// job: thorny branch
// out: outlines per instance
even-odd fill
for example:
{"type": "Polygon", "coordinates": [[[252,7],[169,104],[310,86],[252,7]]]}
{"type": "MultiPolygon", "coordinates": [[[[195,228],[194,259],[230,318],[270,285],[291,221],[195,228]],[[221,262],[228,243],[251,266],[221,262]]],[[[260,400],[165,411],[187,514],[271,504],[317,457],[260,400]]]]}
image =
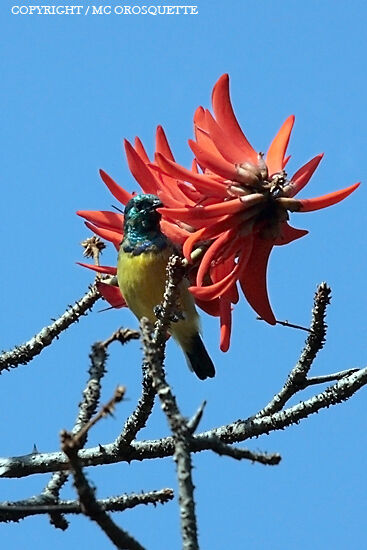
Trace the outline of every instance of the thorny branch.
{"type": "Polygon", "coordinates": [[[45,327],[37,334],[27,342],[16,347],[12,350],[4,352],[0,355],[0,373],[5,370],[29,363],[34,357],[41,353],[43,349],[51,344],[55,338],[56,338],[71,325],[76,322],[92,308],[95,303],[101,296],[95,286],[92,286],[86,294],[72,306],[71,306],[56,320],[52,324],[45,327]]]}
{"type": "Polygon", "coordinates": [[[161,407],[165,414],[173,434],[174,446],[174,453],[173,457],[176,464],[179,492],[178,496],[180,511],[182,543],[185,550],[195,550],[199,548],[194,496],[194,486],[192,478],[192,463],[190,445],[192,435],[186,420],[181,414],[175,397],[166,380],[163,364],[166,335],[170,323],[179,318],[178,301],[180,287],[185,271],[180,257],[174,255],[169,258],[166,273],[166,286],[160,310],[160,314],[154,331],[148,320],[143,318],[141,322],[142,337],[144,353],[144,361],[148,366],[154,386],[161,403],[161,407]]]}
{"type": "Polygon", "coordinates": [[[67,455],[74,479],[74,485],[78,494],[82,512],[92,520],[96,522],[106,535],[116,547],[122,550],[144,550],[144,548],[128,533],[122,529],[113,521],[111,517],[99,504],[95,496],[95,492],[90,485],[82,470],[78,458],[79,443],[71,433],[64,431],[61,434],[61,443],[63,452],[67,455]]]}
{"type": "MultiPolygon", "coordinates": [[[[115,497],[98,501],[83,472],[83,467],[174,456],[178,466],[182,526],[194,525],[194,531],[183,531],[183,539],[188,543],[183,548],[197,548],[196,521],[191,474],[191,453],[208,450],[237,459],[246,459],[269,465],[279,464],[280,458],[278,454],[260,453],[234,447],[231,444],[254,438],[295,424],[320,410],[347,400],[367,383],[367,368],[355,368],[320,376],[307,377],[318,351],[322,349],[326,335],[325,312],[330,299],[330,288],[324,283],[319,285],[315,297],[310,329],[304,348],[299,359],[282,388],[262,410],[250,417],[200,433],[195,433],[203,413],[205,404],[201,406],[190,421],[182,417],[170,387],[166,382],[163,364],[166,335],[169,325],[178,315],[175,294],[184,272],[181,258],[175,257],[170,260],[168,268],[168,279],[163,302],[157,311],[159,317],[154,331],[143,321],[143,339],[145,358],[143,365],[143,388],[141,397],[134,411],[126,421],[123,431],[113,443],[87,449],[80,448],[85,443],[87,431],[81,427],[89,424],[100,395],[95,399],[93,413],[85,392],[74,429],[71,434],[64,433],[64,452],[44,453],[33,453],[24,456],[0,459],[0,477],[23,477],[38,473],[55,472],[42,494],[24,501],[0,503],[0,521],[17,521],[24,517],[38,513],[49,514],[62,520],[62,514],[83,512],[97,522],[118,548],[142,548],[138,542],[115,524],[106,512],[123,510],[129,496],[115,497]],[[139,431],[146,423],[151,413],[156,390],[174,436],[153,440],[136,441],[136,437],[139,431]],[[59,491],[71,467],[80,502],[59,500],[59,491]],[[323,391],[295,405],[284,408],[289,399],[306,387],[335,382],[323,391]],[[187,477],[185,483],[181,483],[180,477],[184,473],[187,477]],[[182,496],[187,497],[186,503],[182,502],[182,496]]],[[[30,342],[0,356],[0,371],[30,360],[46,346],[43,333],[33,339],[42,347],[34,353],[35,343],[30,342]]],[[[121,330],[99,345],[98,352],[115,340],[123,341],[138,337],[138,333],[129,329],[121,330]]],[[[73,307],[78,311],[71,314],[80,316],[80,302],[87,309],[100,297],[93,287],[84,298],[73,307]]],[[[70,309],[58,321],[43,331],[55,330],[55,324],[59,327],[62,319],[70,315],[70,309]]],[[[140,495],[140,503],[153,502],[147,494],[140,495]]],[[[160,501],[164,502],[173,496],[169,491],[160,501]]]]}
{"type": "MultiPolygon", "coordinates": [[[[39,498],[33,497],[25,500],[14,502],[4,502],[0,503],[0,522],[17,522],[29,516],[47,514],[79,514],[83,513],[80,502],[76,500],[60,500],[55,504],[46,504],[39,498]]],[[[108,512],[115,512],[122,511],[133,508],[139,505],[155,504],[163,504],[173,499],[174,495],[172,489],[166,488],[160,490],[138,493],[125,494],[120,496],[97,500],[97,503],[102,510],[108,512]]]]}

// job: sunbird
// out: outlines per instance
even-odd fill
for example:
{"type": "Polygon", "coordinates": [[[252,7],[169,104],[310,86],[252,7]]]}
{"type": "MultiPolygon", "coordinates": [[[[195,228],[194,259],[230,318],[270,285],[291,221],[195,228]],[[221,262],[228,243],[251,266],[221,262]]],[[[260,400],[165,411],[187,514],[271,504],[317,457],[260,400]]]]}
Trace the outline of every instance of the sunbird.
{"type": "MultiPolygon", "coordinates": [[[[124,213],[124,236],[119,251],[117,269],[118,284],[128,306],[139,320],[143,317],[147,317],[153,324],[157,320],[153,309],[162,302],[166,278],[166,268],[169,257],[177,251],[174,245],[160,230],[160,220],[161,216],[156,210],[163,205],[157,196],[150,194],[137,194],[126,205],[124,213]]],[[[194,300],[188,289],[188,282],[185,278],[180,284],[179,304],[183,319],[171,323],[169,332],[182,348],[189,368],[202,380],[215,375],[215,368],[206,350],[200,335],[199,317],[195,307],[194,300]]]]}

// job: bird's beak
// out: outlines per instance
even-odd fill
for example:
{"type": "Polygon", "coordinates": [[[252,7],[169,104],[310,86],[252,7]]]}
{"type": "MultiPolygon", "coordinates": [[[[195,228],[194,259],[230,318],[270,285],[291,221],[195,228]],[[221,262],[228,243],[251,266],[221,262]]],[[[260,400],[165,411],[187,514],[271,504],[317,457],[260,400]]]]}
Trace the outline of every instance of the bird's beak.
{"type": "Polygon", "coordinates": [[[156,200],[155,198],[152,204],[152,209],[154,209],[155,210],[164,206],[160,199],[157,196],[156,200]]]}

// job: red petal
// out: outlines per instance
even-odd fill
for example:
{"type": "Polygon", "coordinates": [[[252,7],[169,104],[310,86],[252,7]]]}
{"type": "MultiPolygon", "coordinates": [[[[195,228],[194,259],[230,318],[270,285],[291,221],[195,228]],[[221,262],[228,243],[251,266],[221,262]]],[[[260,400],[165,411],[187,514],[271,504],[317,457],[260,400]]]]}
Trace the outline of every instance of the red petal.
{"type": "Polygon", "coordinates": [[[231,302],[226,296],[220,297],[220,348],[222,352],[228,351],[230,345],[230,341],[232,320],[231,302]]]}
{"type": "Polygon", "coordinates": [[[242,163],[246,161],[246,156],[242,150],[228,140],[228,136],[224,132],[212,116],[208,109],[205,114],[210,135],[216,147],[226,161],[230,162],[231,164],[242,163]]]}
{"type": "Polygon", "coordinates": [[[124,218],[122,214],[120,214],[108,211],[77,211],[77,215],[81,216],[88,221],[100,227],[114,230],[123,234],[123,220],[124,218]]]}
{"type": "Polygon", "coordinates": [[[156,194],[158,185],[158,183],[153,175],[144,162],[131,145],[127,140],[124,140],[125,150],[128,164],[131,172],[136,181],[137,181],[145,193],[156,194]]]}
{"type": "Polygon", "coordinates": [[[211,300],[225,294],[227,291],[237,279],[240,268],[240,264],[236,264],[233,270],[225,277],[221,280],[214,284],[208,286],[202,287],[195,286],[189,287],[189,289],[195,298],[206,300],[211,300]]]}
{"type": "Polygon", "coordinates": [[[212,99],[213,108],[217,122],[221,126],[223,130],[234,143],[238,147],[244,152],[246,160],[250,161],[257,165],[257,154],[246,138],[241,129],[235,116],[231,103],[229,91],[229,78],[227,74],[223,74],[219,79],[213,88],[212,99]]]}
{"type": "Polygon", "coordinates": [[[102,296],[111,306],[115,308],[119,308],[126,307],[127,305],[120,291],[119,287],[113,285],[107,284],[101,281],[96,281],[96,285],[99,292],[102,296]]]}
{"type": "Polygon", "coordinates": [[[273,241],[262,239],[255,237],[251,255],[247,263],[245,270],[240,279],[241,288],[247,300],[251,306],[259,316],[270,324],[275,325],[276,321],[269,302],[267,290],[266,273],[269,256],[273,246],[273,241]]]}
{"type": "Polygon", "coordinates": [[[293,114],[287,118],[278,132],[271,144],[267,153],[266,159],[266,163],[268,168],[269,176],[273,175],[275,173],[282,171],[284,164],[284,159],[287,147],[289,142],[290,136],[294,123],[295,118],[293,114]]]}
{"type": "Polygon", "coordinates": [[[190,182],[195,188],[204,193],[209,193],[210,196],[216,196],[222,198],[227,197],[227,191],[226,186],[202,174],[196,174],[173,162],[167,159],[158,153],[156,156],[157,163],[162,170],[173,178],[175,178],[190,182]]]}
{"type": "MultiPolygon", "coordinates": [[[[221,261],[215,265],[210,269],[210,276],[214,284],[215,283],[224,277],[232,270],[235,263],[235,256],[233,253],[232,256],[223,261],[221,261]]],[[[219,299],[228,298],[231,303],[238,303],[239,297],[236,283],[234,283],[224,296],[219,299]]]]}
{"type": "Polygon", "coordinates": [[[118,274],[117,273],[117,269],[116,267],[108,266],[99,266],[80,262],[76,262],[79,266],[85,267],[99,273],[114,275],[118,274]]]}
{"type": "MultiPolygon", "coordinates": [[[[207,132],[205,132],[199,128],[195,128],[195,134],[197,145],[200,149],[210,154],[214,157],[219,159],[219,162],[222,158],[222,156],[211,138],[207,132]]],[[[205,169],[205,165],[203,165],[201,169],[205,169]]],[[[200,166],[202,164],[199,162],[200,166]]]]}
{"type": "Polygon", "coordinates": [[[234,237],[237,232],[237,227],[234,231],[231,229],[226,231],[219,236],[209,247],[202,258],[198,269],[196,281],[196,285],[200,287],[203,285],[203,281],[207,272],[210,269],[211,263],[217,255],[220,255],[221,248],[230,242],[234,237]]]}
{"type": "Polygon", "coordinates": [[[164,131],[162,126],[158,125],[156,132],[156,152],[159,153],[163,154],[164,156],[170,160],[174,161],[175,160],[170,147],[164,131]]]}
{"type": "Polygon", "coordinates": [[[200,105],[195,111],[193,120],[194,122],[194,126],[201,129],[206,132],[208,131],[204,108],[200,105]]]}
{"type": "Polygon", "coordinates": [[[189,235],[184,244],[183,249],[183,253],[186,259],[190,262],[190,257],[194,246],[198,241],[202,241],[211,239],[217,237],[221,233],[231,228],[237,222],[237,218],[234,216],[225,216],[221,221],[209,226],[205,226],[201,229],[189,235]]]}
{"type": "Polygon", "coordinates": [[[335,204],[341,201],[351,194],[360,184],[360,182],[347,188],[316,198],[299,200],[300,206],[300,212],[308,212],[318,210],[335,204]]]}
{"type": "Polygon", "coordinates": [[[298,192],[304,188],[310,179],[317,168],[320,162],[324,155],[323,154],[319,154],[312,159],[298,170],[291,179],[290,188],[290,192],[286,195],[293,198],[298,192]]]}
{"type": "Polygon", "coordinates": [[[162,219],[160,223],[161,229],[164,234],[172,241],[177,244],[181,245],[187,240],[189,233],[175,224],[168,221],[162,219]]]}
{"type": "Polygon", "coordinates": [[[219,307],[220,309],[220,299],[218,298],[210,301],[204,301],[199,299],[195,299],[195,302],[197,306],[207,313],[212,316],[219,316],[220,314],[219,307]]]}
{"type": "Polygon", "coordinates": [[[127,204],[129,200],[134,196],[121,187],[105,172],[103,170],[99,170],[100,175],[103,181],[106,185],[110,191],[113,196],[120,202],[125,205],[127,204]]]}
{"type": "Polygon", "coordinates": [[[217,174],[226,179],[232,180],[236,180],[237,172],[234,165],[223,158],[218,153],[217,155],[207,149],[205,149],[200,146],[192,140],[188,141],[190,147],[199,163],[201,165],[213,172],[217,174]]]}
{"type": "Polygon", "coordinates": [[[143,145],[141,141],[138,137],[135,137],[134,148],[137,153],[145,163],[149,163],[151,161],[150,160],[143,145]]]}
{"type": "MultiPolygon", "coordinates": [[[[264,195],[256,193],[244,197],[233,199],[219,203],[212,204],[207,206],[202,206],[183,208],[160,208],[156,210],[171,219],[176,219],[190,223],[191,222],[201,221],[206,225],[210,225],[210,220],[217,217],[221,218],[226,215],[232,214],[231,215],[248,210],[253,206],[257,205],[265,200],[264,195]]],[[[232,222],[238,221],[238,217],[232,217],[232,222]]]]}
{"type": "Polygon", "coordinates": [[[275,245],[283,245],[288,244],[291,242],[308,234],[307,230],[298,229],[291,226],[286,222],[283,222],[281,228],[281,235],[274,242],[275,245]]]}
{"type": "Polygon", "coordinates": [[[117,250],[119,249],[122,239],[122,234],[115,231],[110,230],[98,227],[94,225],[89,222],[85,222],[85,224],[90,230],[103,239],[105,239],[113,243],[117,250]]]}
{"type": "MultiPolygon", "coordinates": [[[[204,287],[190,287],[189,289],[196,298],[207,300],[210,300],[224,295],[231,287],[242,275],[248,262],[248,257],[250,256],[251,248],[245,246],[242,251],[237,263],[232,271],[221,280],[214,284],[204,287]]],[[[252,235],[250,235],[251,239],[252,241],[252,235]]]]}
{"type": "Polygon", "coordinates": [[[195,190],[192,186],[187,184],[183,182],[178,181],[177,185],[183,193],[187,198],[189,204],[195,204],[200,201],[201,196],[199,192],[195,190]]]}

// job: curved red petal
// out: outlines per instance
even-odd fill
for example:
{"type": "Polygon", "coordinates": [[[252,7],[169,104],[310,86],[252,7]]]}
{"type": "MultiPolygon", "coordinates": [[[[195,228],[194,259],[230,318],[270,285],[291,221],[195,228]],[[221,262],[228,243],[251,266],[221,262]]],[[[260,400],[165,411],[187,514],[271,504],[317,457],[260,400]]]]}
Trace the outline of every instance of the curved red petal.
{"type": "Polygon", "coordinates": [[[275,173],[282,171],[284,164],[284,159],[287,147],[289,142],[290,136],[294,123],[295,119],[294,115],[290,115],[285,121],[272,142],[267,153],[266,159],[266,163],[268,168],[269,176],[273,175],[275,173]]]}
{"type": "MultiPolygon", "coordinates": [[[[235,263],[235,255],[233,254],[226,259],[221,261],[215,265],[210,269],[210,274],[211,280],[215,283],[224,277],[232,270],[235,263]]],[[[233,303],[238,303],[239,297],[236,281],[228,290],[225,295],[219,299],[227,298],[233,303]]]]}
{"type": "Polygon", "coordinates": [[[234,113],[231,103],[229,91],[229,78],[228,74],[224,74],[219,79],[213,88],[212,97],[212,103],[215,116],[219,125],[228,136],[244,153],[247,160],[257,165],[257,154],[243,133],[234,113]]]}
{"type": "Polygon", "coordinates": [[[205,114],[210,137],[213,141],[216,148],[220,152],[224,159],[232,164],[241,163],[245,162],[247,160],[246,156],[242,150],[228,140],[228,136],[226,135],[208,110],[206,110],[205,114]]]}
{"type": "MultiPolygon", "coordinates": [[[[216,255],[220,255],[221,248],[229,243],[234,237],[237,232],[237,229],[234,231],[231,229],[224,232],[217,238],[214,241],[209,247],[202,258],[198,269],[196,281],[196,285],[200,287],[203,285],[204,279],[211,266],[211,262],[215,259],[216,255]]],[[[217,281],[213,281],[214,283],[217,281]]]]}
{"type": "Polygon", "coordinates": [[[291,179],[290,186],[290,190],[286,195],[290,197],[293,197],[306,186],[313,174],[317,168],[324,155],[323,153],[317,155],[304,165],[295,173],[291,179]]]}
{"type": "Polygon", "coordinates": [[[132,194],[128,192],[117,184],[107,173],[100,169],[99,171],[101,178],[113,196],[120,202],[125,206],[133,196],[132,194]]]}
{"type": "Polygon", "coordinates": [[[240,279],[240,284],[243,292],[247,300],[251,306],[259,316],[270,324],[275,325],[276,321],[269,302],[267,290],[266,273],[268,261],[274,242],[256,237],[255,237],[251,255],[248,261],[245,269],[240,279]]]}
{"type": "Polygon", "coordinates": [[[125,151],[129,168],[132,174],[135,179],[139,184],[145,193],[157,194],[158,183],[151,171],[148,168],[144,162],[132,146],[127,140],[124,140],[125,151]]]}
{"type": "Polygon", "coordinates": [[[229,298],[225,295],[220,298],[220,348],[222,352],[227,352],[229,348],[230,344],[231,331],[232,321],[232,313],[231,302],[229,298]]]}
{"type": "Polygon", "coordinates": [[[219,153],[215,154],[207,149],[205,149],[200,146],[192,140],[188,141],[190,147],[194,154],[199,164],[204,167],[226,179],[232,180],[236,180],[237,174],[236,169],[234,165],[223,158],[219,153]]]}
{"type": "Polygon", "coordinates": [[[307,230],[298,229],[291,226],[286,222],[283,222],[281,226],[281,234],[274,242],[275,245],[283,245],[288,244],[293,241],[306,235],[309,233],[307,230]]]}
{"type": "Polygon", "coordinates": [[[97,281],[96,286],[99,292],[102,296],[112,307],[117,308],[127,307],[126,301],[124,299],[119,288],[119,287],[113,285],[107,284],[101,281],[97,281]]]}
{"type": "Polygon", "coordinates": [[[135,150],[140,157],[145,163],[149,163],[151,161],[150,160],[143,145],[141,141],[138,137],[135,137],[134,146],[135,150]]]}
{"type": "Polygon", "coordinates": [[[96,225],[107,229],[111,229],[121,233],[121,236],[123,233],[123,222],[124,218],[122,214],[120,214],[108,211],[80,211],[82,210],[76,212],[79,216],[96,225]]]}
{"type": "Polygon", "coordinates": [[[177,164],[167,159],[157,152],[156,159],[157,163],[162,170],[170,176],[191,183],[198,190],[204,193],[208,193],[212,196],[223,198],[227,196],[227,191],[226,186],[202,174],[196,174],[177,164]]]}
{"type": "Polygon", "coordinates": [[[233,270],[221,280],[214,284],[207,286],[203,287],[193,286],[189,287],[189,289],[195,298],[206,300],[211,300],[225,294],[229,288],[233,285],[237,279],[240,268],[240,264],[239,263],[235,265],[233,270]]]}
{"type": "Polygon", "coordinates": [[[108,266],[98,266],[93,264],[89,264],[81,262],[75,262],[79,265],[94,271],[98,273],[114,275],[118,274],[117,273],[117,269],[116,267],[108,266]]]}
{"type": "Polygon", "coordinates": [[[195,301],[196,305],[208,314],[212,316],[218,317],[220,314],[220,299],[218,298],[210,301],[204,301],[199,299],[195,299],[195,301]]]}
{"type": "Polygon", "coordinates": [[[299,212],[308,212],[318,210],[338,203],[343,200],[359,187],[360,182],[347,188],[316,198],[299,200],[300,206],[299,212]]]}
{"type": "Polygon", "coordinates": [[[101,237],[101,238],[113,243],[117,250],[119,249],[122,240],[122,236],[121,233],[116,233],[118,232],[96,226],[89,222],[85,222],[85,225],[93,232],[97,235],[101,237]]]}
{"type": "Polygon", "coordinates": [[[195,111],[193,120],[195,128],[199,128],[206,132],[208,131],[205,114],[205,111],[203,107],[199,106],[195,111]]]}
{"type": "MultiPolygon", "coordinates": [[[[195,134],[197,146],[202,150],[206,152],[214,157],[219,159],[219,162],[222,158],[222,156],[218,149],[214,143],[210,135],[199,128],[195,128],[195,134]]],[[[199,162],[200,166],[204,170],[206,166],[199,162]]]]}
{"type": "Polygon", "coordinates": [[[196,204],[201,198],[201,196],[199,192],[195,189],[192,186],[178,180],[177,184],[179,188],[188,200],[188,204],[196,204]]]}
{"type": "Polygon", "coordinates": [[[236,216],[224,216],[222,220],[216,223],[209,226],[205,226],[197,231],[189,235],[184,244],[183,249],[183,253],[186,259],[190,261],[192,250],[194,246],[197,242],[211,239],[217,237],[221,233],[229,229],[240,220],[236,216]]]}
{"type": "Polygon", "coordinates": [[[172,161],[174,161],[175,160],[168,142],[166,135],[162,126],[158,125],[156,131],[156,152],[162,154],[167,158],[172,161]]]}
{"type": "Polygon", "coordinates": [[[160,225],[162,232],[172,241],[176,244],[183,245],[187,239],[190,233],[179,227],[175,224],[168,221],[161,219],[160,225]]]}

